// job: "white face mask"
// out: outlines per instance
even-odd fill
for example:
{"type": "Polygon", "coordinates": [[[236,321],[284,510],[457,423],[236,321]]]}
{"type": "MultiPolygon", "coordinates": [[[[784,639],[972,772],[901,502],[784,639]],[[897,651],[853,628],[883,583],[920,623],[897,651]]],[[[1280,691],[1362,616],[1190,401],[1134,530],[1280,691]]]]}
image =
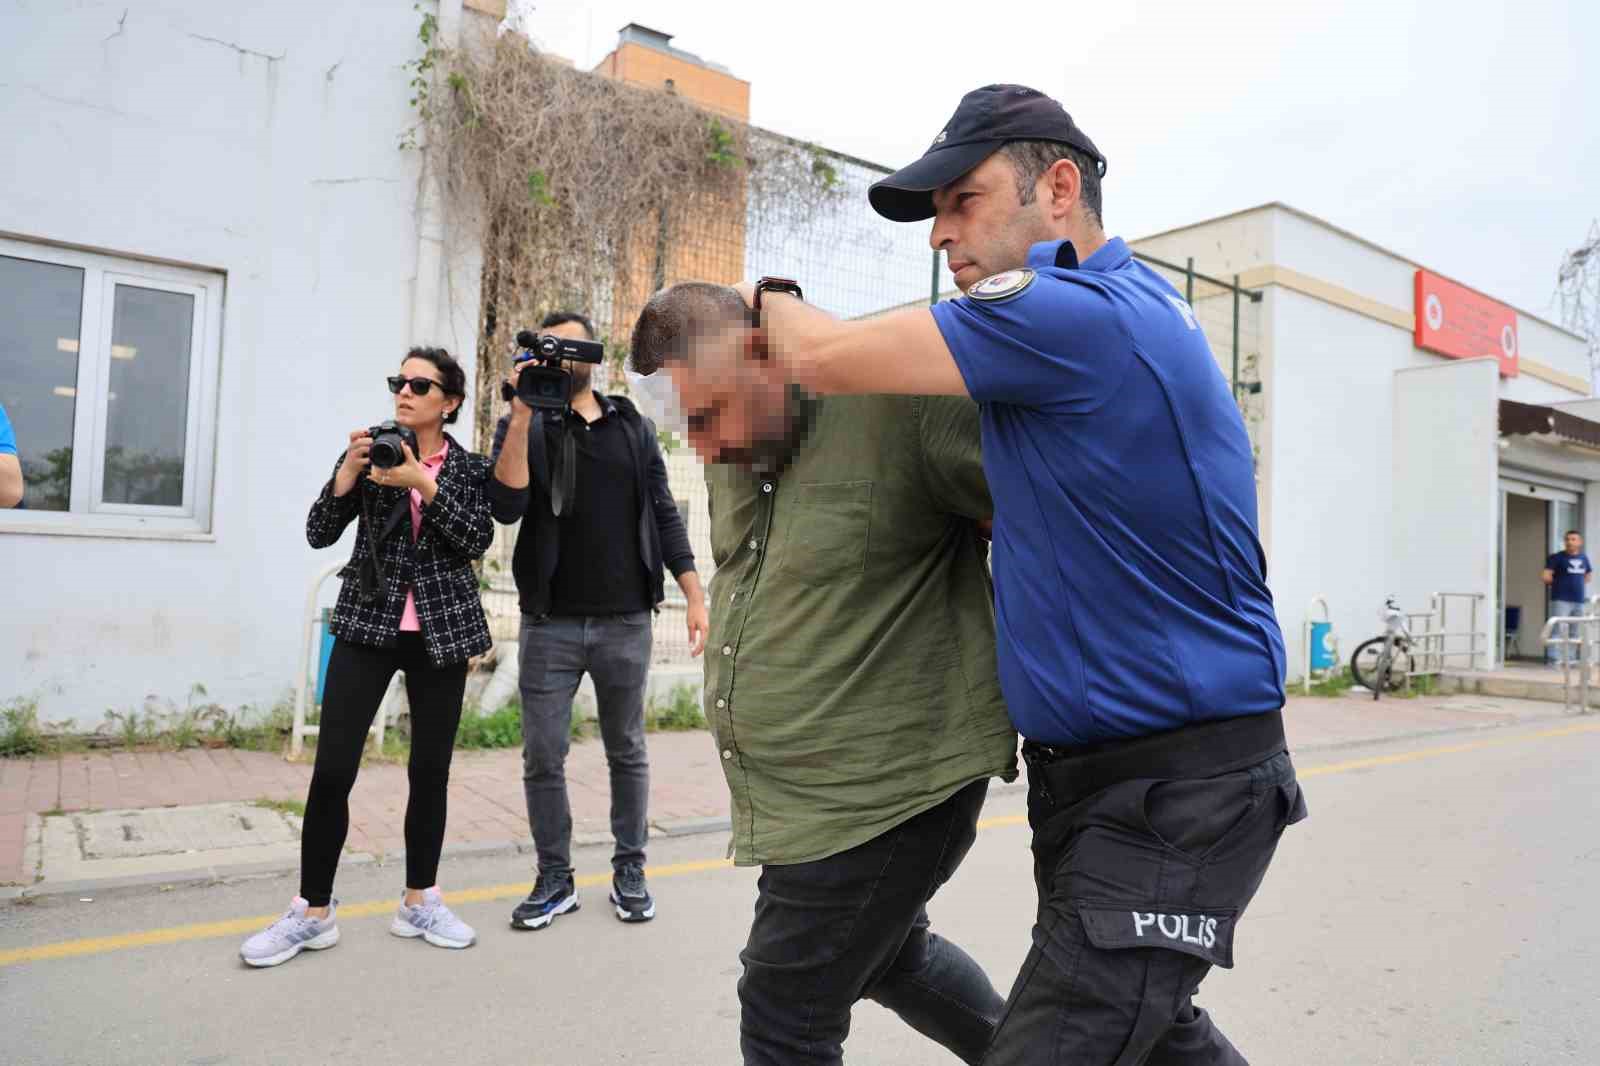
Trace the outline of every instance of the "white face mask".
{"type": "Polygon", "coordinates": [[[624,372],[630,393],[641,410],[656,423],[657,427],[676,433],[682,437],[687,437],[687,425],[675,387],[666,371],[658,371],[650,375],[641,375],[629,369],[624,372]]]}

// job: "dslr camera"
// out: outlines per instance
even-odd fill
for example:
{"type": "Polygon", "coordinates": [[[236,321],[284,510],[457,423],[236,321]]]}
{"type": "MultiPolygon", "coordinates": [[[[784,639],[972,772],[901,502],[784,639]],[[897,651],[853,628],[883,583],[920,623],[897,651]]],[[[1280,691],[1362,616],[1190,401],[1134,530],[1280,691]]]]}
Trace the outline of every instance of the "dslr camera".
{"type": "Polygon", "coordinates": [[[369,455],[372,466],[387,469],[401,465],[406,461],[402,443],[408,445],[414,455],[419,450],[415,431],[392,420],[387,420],[367,430],[372,440],[369,455]]]}
{"type": "Polygon", "coordinates": [[[509,385],[502,385],[502,397],[508,401],[515,395],[531,408],[565,412],[571,404],[572,374],[563,364],[569,361],[600,364],[605,356],[602,342],[561,337],[550,334],[537,334],[529,330],[520,330],[515,337],[520,350],[512,361],[514,366],[532,361],[536,364],[522,368],[515,393],[509,385]]]}

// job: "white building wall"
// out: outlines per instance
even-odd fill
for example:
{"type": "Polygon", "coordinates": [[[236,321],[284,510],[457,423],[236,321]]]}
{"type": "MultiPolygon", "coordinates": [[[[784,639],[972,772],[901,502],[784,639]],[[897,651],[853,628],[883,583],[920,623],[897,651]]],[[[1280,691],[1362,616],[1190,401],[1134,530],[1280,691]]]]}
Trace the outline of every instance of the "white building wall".
{"type": "Polygon", "coordinates": [[[1289,649],[1289,677],[1305,675],[1300,636],[1311,596],[1325,595],[1345,654],[1377,627],[1378,612],[1391,589],[1387,563],[1389,553],[1393,374],[1397,365],[1405,365],[1408,344],[1394,328],[1344,311],[1295,292],[1275,287],[1270,293],[1272,341],[1271,376],[1267,381],[1270,452],[1263,468],[1265,500],[1269,581],[1289,649]]]}
{"type": "Polygon", "coordinates": [[[1446,667],[1487,666],[1495,626],[1497,530],[1499,521],[1497,363],[1487,358],[1402,370],[1395,375],[1392,444],[1393,481],[1389,580],[1407,612],[1430,610],[1434,594],[1472,594],[1476,604],[1458,595],[1440,599],[1441,622],[1446,633],[1468,633],[1476,626],[1477,643],[1465,637],[1446,639],[1442,651],[1478,654],[1445,659],[1446,667]]]}
{"type": "Polygon", "coordinates": [[[314,554],[304,540],[305,511],[352,430],[387,417],[393,404],[381,381],[412,342],[445,344],[471,364],[478,299],[477,253],[452,245],[449,276],[423,282],[441,287],[439,333],[413,335],[417,243],[418,157],[397,147],[413,117],[404,63],[420,55],[419,16],[410,3],[325,0],[250,5],[170,0],[162,4],[10,5],[0,10],[0,46],[8,73],[0,90],[0,134],[11,162],[0,182],[0,231],[22,239],[80,245],[136,259],[155,258],[212,269],[226,276],[211,534],[188,540],[0,533],[8,609],[0,613],[0,701],[35,695],[43,718],[97,726],[108,708],[127,709],[151,694],[180,703],[193,682],[227,705],[271,702],[292,684],[297,661],[302,600],[311,574],[349,545],[314,554]]]}

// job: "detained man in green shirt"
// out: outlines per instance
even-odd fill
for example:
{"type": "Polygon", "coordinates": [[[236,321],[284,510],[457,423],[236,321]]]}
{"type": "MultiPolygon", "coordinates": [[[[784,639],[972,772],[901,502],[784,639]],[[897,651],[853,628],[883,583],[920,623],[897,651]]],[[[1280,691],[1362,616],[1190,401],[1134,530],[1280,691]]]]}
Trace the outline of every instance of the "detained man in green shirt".
{"type": "Polygon", "coordinates": [[[645,401],[669,379],[691,444],[706,462],[715,570],[704,691],[705,707],[731,793],[734,861],[761,867],[754,921],[741,958],[741,1046],[746,1066],[840,1063],[854,1002],[870,997],[970,1064],[979,1061],[1000,1019],[1004,1001],[968,954],[930,931],[925,903],[954,871],[972,845],[990,776],[1016,777],[1016,742],[1000,693],[996,670],[992,589],[980,527],[993,511],[982,470],[977,406],[964,398],[874,396],[807,398],[743,355],[715,355],[695,341],[748,318],[744,300],[730,287],[687,282],[661,291],[645,307],[633,334],[632,364],[645,401]]]}

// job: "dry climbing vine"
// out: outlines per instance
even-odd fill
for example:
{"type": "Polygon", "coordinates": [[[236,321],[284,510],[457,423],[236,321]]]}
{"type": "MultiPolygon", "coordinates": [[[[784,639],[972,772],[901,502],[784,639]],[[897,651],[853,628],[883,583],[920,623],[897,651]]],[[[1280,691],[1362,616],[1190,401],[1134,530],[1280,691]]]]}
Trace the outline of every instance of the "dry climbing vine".
{"type": "Polygon", "coordinates": [[[649,293],[662,284],[687,278],[732,282],[743,277],[743,250],[764,226],[800,226],[840,194],[840,182],[827,154],[711,113],[667,91],[642,88],[575,69],[531,50],[527,39],[517,35],[472,41],[456,51],[438,47],[433,26],[424,25],[424,58],[417,62],[413,87],[419,122],[402,143],[419,145],[442,190],[447,218],[481,235],[483,255],[475,421],[482,441],[492,427],[499,380],[513,349],[511,338],[553,309],[577,309],[590,314],[617,360],[623,356],[633,318],[649,293]]]}

